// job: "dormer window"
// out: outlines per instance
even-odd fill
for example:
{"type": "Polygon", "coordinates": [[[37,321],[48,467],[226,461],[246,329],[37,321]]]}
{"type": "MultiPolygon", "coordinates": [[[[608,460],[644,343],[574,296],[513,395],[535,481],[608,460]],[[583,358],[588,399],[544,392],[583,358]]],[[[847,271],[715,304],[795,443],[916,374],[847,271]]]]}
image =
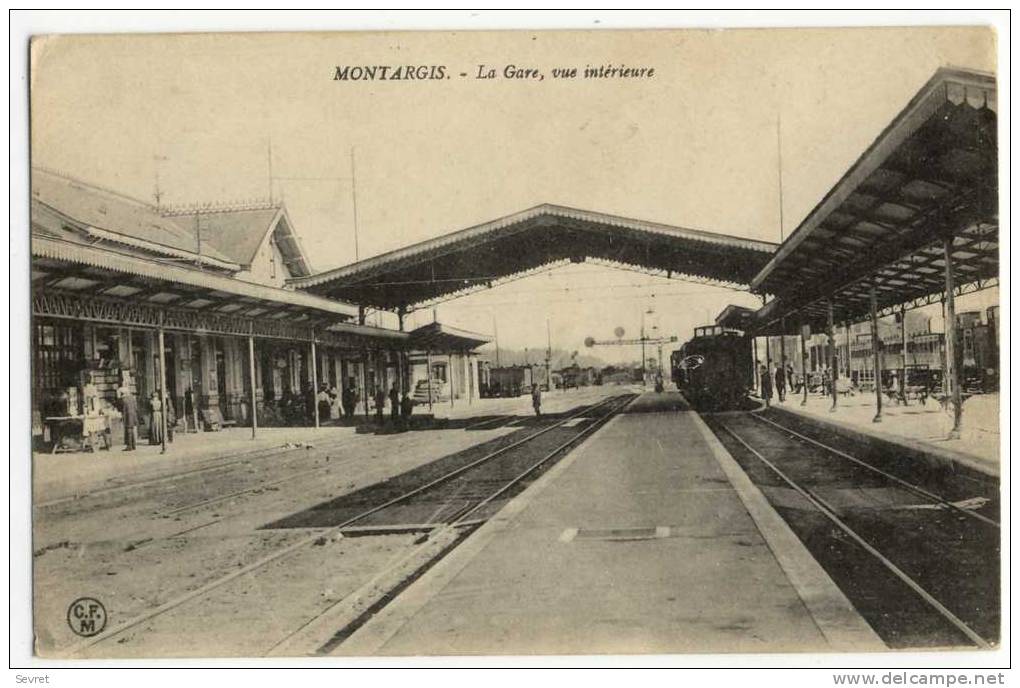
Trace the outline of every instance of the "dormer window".
{"type": "Polygon", "coordinates": [[[269,248],[270,276],[273,280],[276,276],[275,242],[271,239],[269,243],[269,248]]]}

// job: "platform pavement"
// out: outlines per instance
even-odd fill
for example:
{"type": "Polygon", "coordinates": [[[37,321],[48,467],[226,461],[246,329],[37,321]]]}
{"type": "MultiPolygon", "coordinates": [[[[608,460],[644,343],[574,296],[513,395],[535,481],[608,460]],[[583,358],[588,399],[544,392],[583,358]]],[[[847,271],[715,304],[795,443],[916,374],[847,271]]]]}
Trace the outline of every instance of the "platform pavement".
{"type": "Polygon", "coordinates": [[[803,395],[788,396],[784,403],[773,403],[776,408],[859,433],[871,436],[958,462],[989,475],[998,476],[1000,472],[999,449],[1000,445],[999,394],[985,394],[972,396],[965,401],[961,437],[957,439],[947,439],[953,423],[952,411],[943,409],[938,402],[930,399],[925,405],[916,400],[910,400],[908,406],[889,402],[884,397],[881,423],[873,422],[876,407],[874,393],[838,397],[836,411],[830,411],[832,398],[809,394],[807,404],[802,406],[803,395]]]}
{"type": "Polygon", "coordinates": [[[678,394],[645,394],[561,461],[334,650],[335,655],[684,653],[879,650],[885,647],[696,414],[686,409],[678,394]]]}
{"type": "MultiPolygon", "coordinates": [[[[136,481],[163,478],[237,459],[250,453],[296,445],[333,446],[339,444],[351,451],[369,435],[358,435],[356,427],[326,425],[322,427],[281,427],[259,428],[253,440],[250,428],[228,428],[218,432],[188,433],[177,432],[164,454],[161,446],[139,441],[136,451],[126,452],[116,445],[111,451],[59,453],[33,452],[33,494],[36,502],[65,498],[93,490],[136,481]]],[[[605,386],[558,392],[544,396],[542,408],[545,413],[557,413],[585,404],[594,403],[606,397],[631,391],[627,387],[605,386]]],[[[511,399],[476,400],[472,405],[457,403],[455,419],[488,418],[494,415],[532,415],[530,396],[511,399]]]]}

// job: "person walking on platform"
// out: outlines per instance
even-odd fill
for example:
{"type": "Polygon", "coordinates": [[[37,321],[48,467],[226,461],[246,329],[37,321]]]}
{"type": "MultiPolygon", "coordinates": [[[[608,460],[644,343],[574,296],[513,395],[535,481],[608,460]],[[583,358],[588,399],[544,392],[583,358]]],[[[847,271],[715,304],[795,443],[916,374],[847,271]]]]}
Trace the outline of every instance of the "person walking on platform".
{"type": "Polygon", "coordinates": [[[768,365],[762,365],[760,369],[760,379],[761,395],[766,407],[770,406],[772,395],[772,381],[768,365]]]}
{"type": "Polygon", "coordinates": [[[402,425],[404,430],[410,429],[410,422],[413,411],[414,402],[405,390],[400,404],[400,408],[402,425]]]}
{"type": "Polygon", "coordinates": [[[137,428],[139,420],[137,399],[128,387],[124,386],[118,390],[121,397],[122,411],[122,419],[124,428],[125,444],[124,451],[132,451],[136,450],[137,435],[137,428]]]}
{"type": "Polygon", "coordinates": [[[389,393],[389,397],[391,408],[391,420],[395,426],[398,423],[400,416],[400,395],[397,384],[393,382],[389,393]]]}
{"type": "Polygon", "coordinates": [[[539,384],[533,384],[531,390],[532,403],[536,416],[537,417],[541,417],[541,390],[539,384]]]}
{"type": "Polygon", "coordinates": [[[164,398],[163,408],[166,415],[167,439],[167,443],[173,443],[174,439],[174,431],[177,421],[175,409],[172,398],[168,396],[164,398]]]}
{"type": "Polygon", "coordinates": [[[327,388],[327,386],[324,382],[320,387],[317,397],[317,403],[320,423],[330,419],[331,401],[327,388]]]}
{"type": "Polygon", "coordinates": [[[786,386],[786,372],[783,365],[780,363],[775,372],[775,383],[778,400],[781,403],[785,401],[786,386]]]}
{"type": "Polygon", "coordinates": [[[162,442],[162,405],[156,392],[152,392],[149,399],[150,412],[149,441],[150,445],[160,445],[162,442]]]}
{"type": "Polygon", "coordinates": [[[344,389],[342,393],[342,405],[344,414],[348,420],[352,419],[356,410],[357,398],[357,391],[352,379],[344,389]]]}
{"type": "Polygon", "coordinates": [[[386,399],[386,394],[382,386],[377,386],[374,397],[375,405],[375,414],[377,423],[381,424],[384,419],[384,410],[386,399]]]}
{"type": "Polygon", "coordinates": [[[341,417],[342,412],[340,402],[340,395],[335,385],[329,388],[328,394],[330,401],[330,417],[338,419],[341,417]]]}

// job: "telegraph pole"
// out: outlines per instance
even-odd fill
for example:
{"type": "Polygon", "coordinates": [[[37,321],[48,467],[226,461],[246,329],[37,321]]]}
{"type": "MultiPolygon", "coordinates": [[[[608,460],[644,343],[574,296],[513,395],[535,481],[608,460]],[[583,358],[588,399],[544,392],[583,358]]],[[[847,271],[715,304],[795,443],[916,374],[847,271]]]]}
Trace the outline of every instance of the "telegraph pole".
{"type": "Polygon", "coordinates": [[[546,362],[546,368],[547,386],[549,391],[552,391],[551,374],[551,337],[550,322],[547,317],[547,339],[546,362]]]}
{"type": "Polygon", "coordinates": [[[353,219],[355,250],[355,261],[359,260],[358,216],[356,192],[355,152],[353,145],[350,150],[351,170],[351,183],[352,197],[353,219]]]}

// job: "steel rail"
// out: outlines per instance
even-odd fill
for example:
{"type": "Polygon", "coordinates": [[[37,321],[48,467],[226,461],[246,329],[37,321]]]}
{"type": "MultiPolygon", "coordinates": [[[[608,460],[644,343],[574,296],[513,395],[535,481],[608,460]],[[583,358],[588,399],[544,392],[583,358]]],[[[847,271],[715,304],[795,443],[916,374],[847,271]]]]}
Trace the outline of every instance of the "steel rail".
{"type": "MultiPolygon", "coordinates": [[[[613,409],[575,434],[565,442],[548,452],[540,459],[508,481],[497,490],[474,504],[465,507],[446,523],[439,525],[428,533],[429,541],[438,533],[473,525],[479,525],[488,519],[478,518],[468,521],[468,517],[506,492],[551,459],[584,437],[603,425],[611,418],[634,399],[635,395],[626,395],[613,409]]],[[[269,655],[278,647],[282,645],[326,614],[336,605],[333,605],[305,622],[299,627],[273,645],[265,654],[269,655]]],[[[332,648],[335,641],[331,640],[316,650],[316,654],[324,654],[326,648],[332,648]]],[[[334,633],[334,638],[344,633],[352,625],[349,623],[334,633]]],[[[401,562],[408,560],[415,553],[413,552],[401,558],[401,562]]],[[[428,540],[419,544],[419,551],[428,545],[428,540]]],[[[593,409],[604,404],[596,404],[593,409]]]]}
{"type": "Polygon", "coordinates": [[[383,509],[405,500],[465,472],[472,468],[557,428],[569,421],[615,400],[610,398],[581,410],[527,437],[492,452],[470,463],[417,488],[358,514],[337,525],[324,529],[320,529],[291,544],[164,603],[83,641],[69,648],[69,655],[74,656],[182,605],[194,599],[199,598],[228,583],[291,555],[322,538],[340,532],[345,528],[383,509]]]}
{"type": "Polygon", "coordinates": [[[749,414],[758,420],[774,426],[784,432],[821,448],[828,452],[846,459],[860,466],[876,473],[930,500],[994,527],[1000,528],[999,522],[969,509],[964,508],[924,488],[909,482],[847,453],[804,435],[770,419],[761,416],[755,413],[749,414]]]}
{"type": "Polygon", "coordinates": [[[923,599],[927,603],[976,645],[982,649],[993,649],[991,644],[983,638],[901,569],[849,526],[821,499],[810,489],[802,487],[790,478],[776,465],[751,446],[724,423],[717,423],[721,427],[746,449],[767,466],[793,489],[815,506],[821,513],[867,552],[877,559],[882,565],[923,599]]]}

